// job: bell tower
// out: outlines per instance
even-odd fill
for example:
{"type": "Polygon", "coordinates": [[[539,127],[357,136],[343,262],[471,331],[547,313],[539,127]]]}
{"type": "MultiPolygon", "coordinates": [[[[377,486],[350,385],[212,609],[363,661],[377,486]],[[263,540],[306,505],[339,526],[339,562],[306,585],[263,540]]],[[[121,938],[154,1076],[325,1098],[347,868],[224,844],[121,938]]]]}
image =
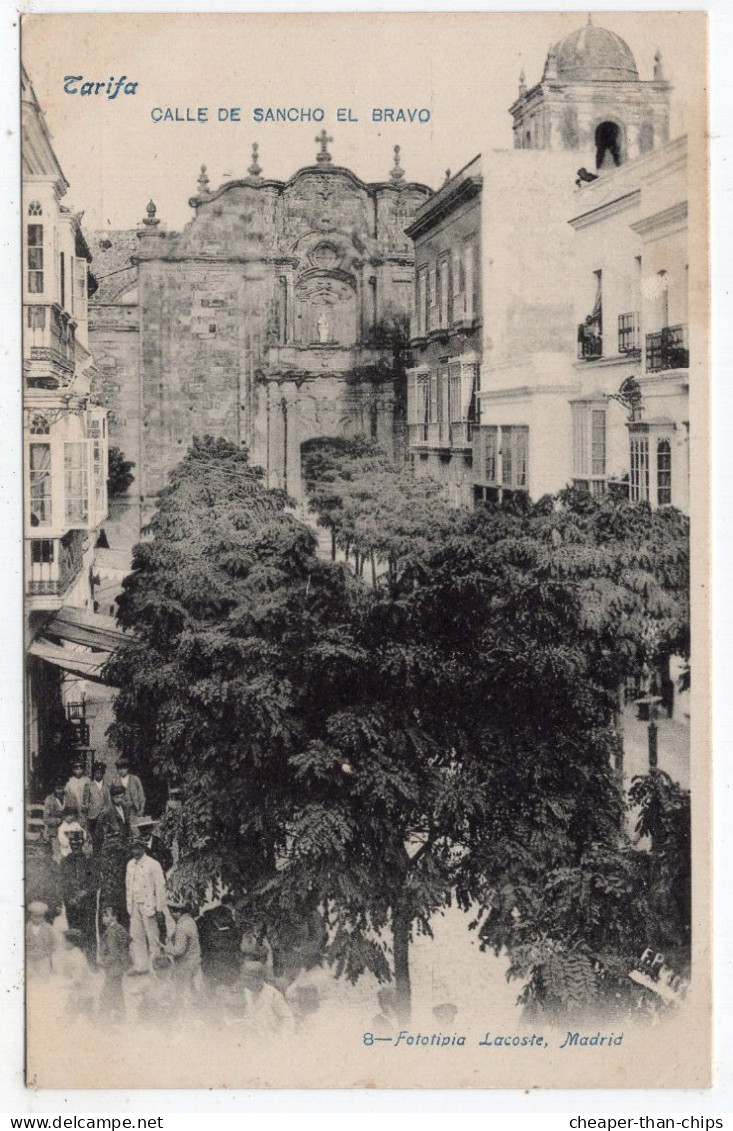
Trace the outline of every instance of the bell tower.
{"type": "Polygon", "coordinates": [[[597,170],[611,168],[669,141],[669,100],[672,87],[665,79],[660,51],[654,57],[653,78],[641,80],[634,56],[625,41],[615,33],[594,25],[589,15],[588,23],[549,48],[541,80],[532,87],[527,87],[524,72],[520,75],[518,97],[509,110],[513,118],[514,147],[545,150],[575,150],[584,155],[590,168],[597,170]]]}

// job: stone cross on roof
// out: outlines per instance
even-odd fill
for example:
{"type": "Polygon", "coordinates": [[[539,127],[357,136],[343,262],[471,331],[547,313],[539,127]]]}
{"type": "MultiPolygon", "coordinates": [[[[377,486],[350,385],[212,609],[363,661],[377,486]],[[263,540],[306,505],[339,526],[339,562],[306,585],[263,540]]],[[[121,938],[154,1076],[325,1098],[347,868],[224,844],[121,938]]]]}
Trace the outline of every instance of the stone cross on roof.
{"type": "Polygon", "coordinates": [[[331,162],[332,158],[327,149],[328,143],[333,142],[333,138],[329,136],[324,128],[318,136],[314,139],[320,144],[321,150],[317,155],[317,161],[320,163],[327,162],[331,162]]]}
{"type": "Polygon", "coordinates": [[[207,166],[202,164],[200,174],[197,181],[200,194],[203,195],[208,193],[210,183],[207,174],[207,166]]]}

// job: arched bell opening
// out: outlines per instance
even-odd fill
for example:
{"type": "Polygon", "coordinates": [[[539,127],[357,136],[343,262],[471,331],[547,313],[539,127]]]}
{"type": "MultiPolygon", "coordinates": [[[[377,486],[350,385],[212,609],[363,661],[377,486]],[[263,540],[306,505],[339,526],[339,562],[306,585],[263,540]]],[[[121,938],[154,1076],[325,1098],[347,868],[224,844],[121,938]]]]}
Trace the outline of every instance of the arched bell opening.
{"type": "Polygon", "coordinates": [[[622,130],[618,123],[608,120],[600,123],[595,129],[596,166],[598,170],[617,167],[623,163],[623,137],[622,130]]]}

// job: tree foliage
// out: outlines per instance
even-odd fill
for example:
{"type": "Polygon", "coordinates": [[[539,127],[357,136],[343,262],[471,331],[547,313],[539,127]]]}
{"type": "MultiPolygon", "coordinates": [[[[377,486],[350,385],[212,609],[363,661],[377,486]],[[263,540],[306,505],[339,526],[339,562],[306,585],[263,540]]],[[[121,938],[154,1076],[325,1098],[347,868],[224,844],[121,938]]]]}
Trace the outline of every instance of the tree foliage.
{"type": "Polygon", "coordinates": [[[687,522],[676,513],[568,492],[538,503],[460,514],[446,509],[435,486],[405,479],[372,444],[349,441],[312,449],[305,468],[318,517],[361,553],[391,561],[387,583],[370,589],[339,563],[318,560],[313,533],[294,518],[282,493],[268,490],[242,450],[208,438],[194,443],[161,497],[148,542],[137,546],[118,614],[131,639],[110,663],[120,693],[113,736],[119,747],[182,787],[183,801],[169,829],[182,851],[176,882],[198,895],[215,878],[246,899],[273,937],[320,914],[326,926],[326,957],[349,979],[371,969],[382,980],[394,975],[404,1010],[409,1000],[409,941],[415,930],[429,931],[431,915],[454,900],[472,913],[482,946],[507,952],[528,1003],[568,1015],[610,988],[618,991],[639,948],[668,941],[685,913],[668,895],[680,872],[669,861],[685,799],[659,778],[634,799],[655,851],[636,849],[628,837],[626,804],[611,764],[619,743],[619,687],[661,650],[685,652],[688,631],[687,522]]]}
{"type": "Polygon", "coordinates": [[[135,466],[135,462],[125,459],[123,451],[115,446],[110,446],[108,450],[108,472],[107,487],[109,499],[113,499],[125,494],[134,481],[132,470],[135,466]]]}
{"type": "Polygon", "coordinates": [[[304,456],[304,475],[309,504],[320,525],[331,531],[334,558],[336,547],[355,555],[357,573],[361,575],[367,561],[372,562],[372,580],[376,587],[376,562],[387,566],[387,583],[396,585],[402,562],[409,557],[415,563],[419,554],[424,554],[458,519],[456,513],[447,506],[442,487],[432,478],[416,478],[404,464],[398,465],[373,441],[356,437],[320,440],[307,447],[304,456]]]}

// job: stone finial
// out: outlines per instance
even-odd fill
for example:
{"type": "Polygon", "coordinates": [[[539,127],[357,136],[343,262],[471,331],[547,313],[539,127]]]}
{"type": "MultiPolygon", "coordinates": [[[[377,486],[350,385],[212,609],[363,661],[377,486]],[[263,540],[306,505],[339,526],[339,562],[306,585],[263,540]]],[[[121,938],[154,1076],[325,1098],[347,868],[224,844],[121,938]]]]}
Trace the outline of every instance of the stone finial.
{"type": "Polygon", "coordinates": [[[197,183],[199,191],[199,195],[208,195],[210,182],[207,173],[207,169],[206,165],[201,165],[201,169],[200,174],[197,180],[197,183]]]}
{"type": "Polygon", "coordinates": [[[551,79],[557,78],[557,66],[556,53],[553,47],[548,52],[545,68],[544,77],[551,79]]]}
{"type": "Polygon", "coordinates": [[[332,158],[327,149],[328,144],[333,142],[333,138],[329,136],[324,128],[321,132],[315,139],[319,144],[321,148],[317,155],[317,163],[330,163],[332,158]]]}
{"type": "Polygon", "coordinates": [[[258,143],[252,143],[252,161],[248,169],[248,174],[253,178],[260,178],[262,170],[258,160],[258,152],[259,150],[258,143]]]}
{"type": "Polygon", "coordinates": [[[142,221],[145,226],[150,227],[156,227],[160,222],[156,217],[157,208],[152,199],[151,199],[146,207],[146,216],[142,221]]]}
{"type": "Polygon", "coordinates": [[[526,78],[524,69],[522,68],[519,78],[518,89],[518,93],[520,97],[525,94],[527,89],[526,84],[526,78]]]}
{"type": "Polygon", "coordinates": [[[662,58],[661,52],[658,48],[654,57],[654,69],[653,73],[655,81],[664,81],[664,76],[662,58]]]}
{"type": "Polygon", "coordinates": [[[592,13],[589,12],[588,15],[587,22],[587,26],[593,26],[593,22],[592,13]]]}
{"type": "Polygon", "coordinates": [[[401,166],[400,161],[401,146],[395,144],[394,149],[394,166],[390,172],[390,177],[393,182],[396,183],[403,181],[405,176],[404,170],[401,166]]]}
{"type": "Polygon", "coordinates": [[[445,174],[444,183],[446,183],[450,180],[451,176],[451,171],[449,167],[447,170],[446,168],[445,174]]]}

